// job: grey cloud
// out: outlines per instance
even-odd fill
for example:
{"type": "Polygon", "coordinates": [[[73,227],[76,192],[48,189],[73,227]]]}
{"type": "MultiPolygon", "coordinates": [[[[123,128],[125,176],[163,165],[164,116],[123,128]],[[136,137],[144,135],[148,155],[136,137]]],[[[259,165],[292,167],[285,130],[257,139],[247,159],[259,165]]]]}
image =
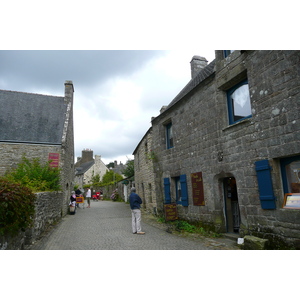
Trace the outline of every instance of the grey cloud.
{"type": "Polygon", "coordinates": [[[66,80],[72,80],[74,84],[75,88],[85,89],[110,77],[127,75],[143,67],[152,59],[164,53],[163,51],[147,50],[140,51],[132,50],[32,50],[28,51],[16,50],[13,51],[3,50],[0,53],[0,78],[5,82],[9,83],[9,89],[21,90],[28,89],[32,90],[37,88],[50,90],[52,91],[61,90],[61,85],[66,80]]]}

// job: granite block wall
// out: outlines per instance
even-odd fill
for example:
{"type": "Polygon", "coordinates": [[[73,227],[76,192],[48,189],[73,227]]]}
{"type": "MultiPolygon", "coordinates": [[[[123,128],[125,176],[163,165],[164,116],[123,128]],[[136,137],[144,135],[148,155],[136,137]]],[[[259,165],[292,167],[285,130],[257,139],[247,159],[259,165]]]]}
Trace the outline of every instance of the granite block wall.
{"type": "MultiPolygon", "coordinates": [[[[158,201],[157,205],[162,213],[163,207],[163,178],[167,177],[171,179],[171,194],[175,197],[174,178],[186,173],[189,199],[189,205],[185,207],[178,206],[180,218],[206,223],[216,227],[221,231],[226,232],[226,210],[224,196],[224,178],[235,178],[236,182],[240,215],[240,235],[251,234],[277,241],[285,241],[289,246],[296,245],[300,239],[299,223],[300,217],[300,210],[287,211],[282,208],[284,196],[280,167],[280,159],[287,157],[300,155],[300,51],[237,51],[225,59],[222,51],[216,51],[214,72],[183,97],[152,120],[153,151],[157,154],[157,160],[154,164],[155,187],[158,201]],[[229,124],[227,100],[227,90],[243,80],[248,80],[251,105],[251,116],[234,124],[229,124]],[[271,173],[276,201],[276,210],[266,210],[261,208],[255,162],[266,158],[272,167],[271,173]],[[189,174],[202,171],[205,202],[205,206],[194,206],[192,199],[192,186],[189,174]],[[166,149],[166,124],[171,121],[174,138],[174,148],[166,149]],[[291,222],[289,218],[296,221],[291,222]]],[[[148,172],[144,166],[143,171],[148,172]]]]}

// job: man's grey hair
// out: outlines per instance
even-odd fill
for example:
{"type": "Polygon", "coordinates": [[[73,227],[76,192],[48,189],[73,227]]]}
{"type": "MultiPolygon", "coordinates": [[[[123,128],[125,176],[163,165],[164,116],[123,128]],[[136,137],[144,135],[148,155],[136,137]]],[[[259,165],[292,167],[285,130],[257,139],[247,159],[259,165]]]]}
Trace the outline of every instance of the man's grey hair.
{"type": "Polygon", "coordinates": [[[136,192],[136,188],[134,187],[132,187],[131,190],[131,192],[136,192]]]}

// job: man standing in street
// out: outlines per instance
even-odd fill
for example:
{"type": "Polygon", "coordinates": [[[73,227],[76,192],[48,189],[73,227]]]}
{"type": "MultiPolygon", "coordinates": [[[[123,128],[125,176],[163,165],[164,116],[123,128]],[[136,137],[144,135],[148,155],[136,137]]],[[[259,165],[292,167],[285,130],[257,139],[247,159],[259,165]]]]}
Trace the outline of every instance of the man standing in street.
{"type": "Polygon", "coordinates": [[[132,228],[133,234],[145,234],[145,232],[142,232],[141,229],[141,213],[140,206],[142,203],[142,201],[138,194],[136,194],[136,190],[133,186],[133,188],[131,188],[131,193],[129,198],[130,206],[132,214],[132,228]]]}

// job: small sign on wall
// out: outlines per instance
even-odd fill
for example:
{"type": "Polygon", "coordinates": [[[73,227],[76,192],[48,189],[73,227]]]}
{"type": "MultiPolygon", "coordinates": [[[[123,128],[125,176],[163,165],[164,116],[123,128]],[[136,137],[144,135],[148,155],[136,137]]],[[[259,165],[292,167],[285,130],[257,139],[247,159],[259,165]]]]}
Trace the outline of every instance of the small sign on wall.
{"type": "Polygon", "coordinates": [[[178,218],[177,210],[177,206],[174,202],[174,204],[166,204],[164,205],[165,217],[166,221],[170,221],[177,220],[178,218]]]}
{"type": "Polygon", "coordinates": [[[57,167],[58,169],[59,165],[59,153],[49,153],[49,155],[48,159],[50,162],[50,167],[57,167]]]}
{"type": "Polygon", "coordinates": [[[193,203],[196,206],[203,206],[205,205],[204,198],[203,181],[202,176],[202,172],[198,172],[196,173],[192,173],[191,176],[192,187],[193,203]]]}

